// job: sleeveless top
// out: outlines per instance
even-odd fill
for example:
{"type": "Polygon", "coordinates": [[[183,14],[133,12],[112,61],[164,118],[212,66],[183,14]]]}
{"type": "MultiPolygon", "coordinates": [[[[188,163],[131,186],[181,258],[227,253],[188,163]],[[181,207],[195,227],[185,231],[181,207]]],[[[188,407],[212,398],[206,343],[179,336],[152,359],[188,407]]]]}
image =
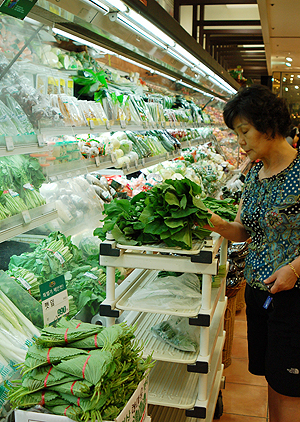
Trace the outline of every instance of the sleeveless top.
{"type": "MultiPolygon", "coordinates": [[[[242,195],[243,204],[241,212],[241,221],[251,238],[251,242],[248,247],[249,252],[246,258],[246,264],[244,272],[245,279],[252,287],[266,290],[263,281],[280,268],[299,256],[300,246],[300,153],[288,167],[276,175],[260,180],[258,174],[264,163],[258,162],[247,174],[242,195]]],[[[299,279],[294,287],[300,287],[299,279]]]]}

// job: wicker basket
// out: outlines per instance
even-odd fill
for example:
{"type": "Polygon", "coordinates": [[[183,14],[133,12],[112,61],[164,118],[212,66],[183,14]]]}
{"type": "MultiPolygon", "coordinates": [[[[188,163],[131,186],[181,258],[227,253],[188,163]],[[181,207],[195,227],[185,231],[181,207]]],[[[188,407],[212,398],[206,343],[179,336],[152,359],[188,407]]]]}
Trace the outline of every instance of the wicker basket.
{"type": "Polygon", "coordinates": [[[244,280],[238,285],[240,285],[240,289],[238,290],[236,302],[236,312],[237,312],[243,309],[245,305],[245,296],[246,280],[244,280]]]}
{"type": "Polygon", "coordinates": [[[224,369],[231,365],[231,353],[233,340],[234,328],[234,324],[236,311],[237,291],[235,288],[236,294],[228,297],[227,307],[225,311],[224,322],[224,329],[226,332],[226,336],[223,350],[222,355],[222,362],[224,365],[224,369]]]}

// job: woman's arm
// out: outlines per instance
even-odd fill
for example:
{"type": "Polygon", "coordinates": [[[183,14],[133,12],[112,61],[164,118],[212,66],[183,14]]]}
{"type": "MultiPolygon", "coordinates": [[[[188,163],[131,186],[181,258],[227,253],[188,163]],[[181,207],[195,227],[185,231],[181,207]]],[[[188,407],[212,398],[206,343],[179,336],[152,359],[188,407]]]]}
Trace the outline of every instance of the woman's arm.
{"type": "Polygon", "coordinates": [[[206,225],[203,228],[213,231],[219,234],[229,240],[237,242],[241,242],[245,241],[249,239],[249,235],[241,222],[240,217],[242,205],[242,201],[240,201],[238,211],[234,222],[228,222],[224,220],[220,217],[214,213],[212,213],[212,217],[210,219],[211,224],[212,222],[213,227],[206,225]]]}

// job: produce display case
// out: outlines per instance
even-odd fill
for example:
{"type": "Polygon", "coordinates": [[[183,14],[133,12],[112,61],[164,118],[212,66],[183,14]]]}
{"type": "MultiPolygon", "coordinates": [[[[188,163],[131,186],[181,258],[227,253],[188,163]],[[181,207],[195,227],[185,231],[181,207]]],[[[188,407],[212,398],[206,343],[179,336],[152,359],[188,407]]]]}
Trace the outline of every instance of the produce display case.
{"type": "Polygon", "coordinates": [[[100,263],[107,267],[106,299],[101,303],[99,314],[102,322],[108,326],[115,323],[116,319],[122,317],[122,312],[126,312],[125,320],[129,323],[137,325],[137,337],[146,343],[145,353],[153,352],[153,358],[157,361],[150,373],[149,384],[149,404],[153,406],[154,420],[171,420],[173,409],[182,409],[182,421],[194,418],[212,422],[219,395],[223,370],[222,353],[225,337],[223,320],[227,302],[225,295],[227,264],[227,241],[216,234],[201,245],[195,244],[192,251],[159,247],[144,246],[134,247],[117,244],[109,234],[108,239],[100,245],[100,263]],[[133,304],[130,298],[144,287],[152,284],[159,270],[202,274],[202,286],[201,303],[194,308],[176,310],[154,305],[148,307],[142,299],[133,304]],[[159,340],[154,339],[150,332],[151,327],[161,321],[166,321],[173,315],[189,317],[189,324],[199,328],[199,349],[194,353],[179,351],[159,340]],[[116,290],[113,279],[115,268],[123,265],[135,269],[116,290]],[[213,277],[219,273],[218,281],[213,283],[213,277]],[[220,258],[216,257],[220,248],[220,258]]]}
{"type": "MultiPolygon", "coordinates": [[[[114,171],[117,160],[113,153],[81,159],[77,150],[71,151],[68,157],[54,165],[49,138],[68,136],[80,136],[88,133],[97,136],[108,132],[157,130],[180,131],[182,146],[158,155],[141,157],[121,167],[122,173],[126,175],[163,161],[180,157],[181,149],[201,143],[212,137],[212,126],[218,123],[219,115],[211,110],[211,120],[204,112],[201,119],[200,110],[173,112],[169,103],[164,113],[162,104],[168,97],[149,95],[149,106],[137,101],[131,103],[137,108],[130,108],[132,118],[126,120],[120,110],[111,115],[105,106],[98,108],[93,98],[89,98],[89,104],[76,98],[73,78],[86,64],[79,63],[81,59],[85,61],[91,50],[85,46],[83,54],[75,56],[57,44],[57,39],[49,27],[59,26],[65,20],[66,26],[74,24],[74,32],[80,35],[86,26],[85,15],[74,16],[71,12],[84,4],[80,1],[72,2],[64,1],[61,7],[45,0],[39,0],[32,10],[29,16],[37,21],[22,21],[0,14],[0,30],[3,44],[0,53],[1,100],[5,106],[6,124],[0,126],[0,158],[6,158],[21,155],[35,157],[41,165],[45,178],[44,186],[95,171],[103,170],[114,171]],[[7,110],[15,100],[20,104],[12,111],[18,118],[12,125],[11,114],[7,110]],[[68,109],[63,113],[62,103],[68,109]],[[70,109],[74,112],[70,119],[70,109]]],[[[49,233],[49,228],[56,229],[62,227],[55,224],[60,219],[67,220],[66,235],[71,235],[83,229],[88,223],[97,226],[102,211],[95,202],[93,216],[87,214],[86,221],[71,220],[65,209],[63,213],[61,203],[52,201],[0,220],[0,242],[19,238],[27,245],[49,233]]],[[[216,335],[207,334],[205,327],[199,328],[206,343],[201,350],[204,358],[206,349],[212,351],[219,347],[223,339],[221,322],[224,302],[222,288],[212,290],[209,301],[199,309],[189,310],[189,317],[198,319],[205,310],[203,318],[213,318],[212,331],[216,335]]],[[[201,78],[204,90],[197,90],[203,104],[212,96],[228,98],[230,93],[207,78],[201,78]]],[[[165,57],[167,65],[156,69],[175,75],[178,81],[186,77],[193,82],[191,88],[199,86],[199,79],[193,80],[194,72],[182,72],[182,63],[173,58],[173,64],[165,57]]],[[[197,352],[191,358],[181,354],[174,355],[172,362],[194,366],[198,358],[197,352]]],[[[205,403],[208,398],[205,393],[201,395],[193,393],[193,400],[178,406],[189,407],[195,399],[201,408],[210,409],[205,403]]],[[[143,339],[145,328],[152,324],[145,315],[138,320],[138,337],[143,339]]],[[[207,357],[205,364],[213,367],[216,380],[214,384],[219,385],[220,364],[207,357]]],[[[205,254],[211,256],[211,249],[198,245],[193,253],[189,252],[189,256],[205,254]]],[[[169,348],[162,353],[157,353],[157,359],[166,364],[172,354],[169,348]]],[[[118,51],[113,59],[121,59],[119,53],[124,51],[126,41],[118,43],[112,35],[118,51]]],[[[107,23],[115,31],[108,16],[103,17],[103,31],[107,31],[107,23]]],[[[102,52],[99,63],[111,61],[109,53],[102,52]]],[[[164,314],[152,313],[152,318],[159,322],[167,318],[164,314]]],[[[86,41],[93,40],[97,32],[87,31],[86,41]]],[[[195,265],[189,268],[194,271],[204,270],[196,259],[195,265]]],[[[217,272],[217,264],[213,262],[209,265],[212,272],[209,277],[217,272]]],[[[131,30],[119,32],[120,37],[133,34],[131,30]]],[[[156,73],[160,85],[168,81],[156,73]]],[[[143,57],[147,63],[147,57],[142,53],[140,62],[143,67],[143,57]]],[[[163,253],[180,254],[180,252],[167,250],[163,253]]],[[[117,306],[126,308],[127,304],[122,302],[117,306]]],[[[108,266],[108,279],[113,274],[108,266]]],[[[135,268],[135,258],[130,264],[135,268]]],[[[156,271],[156,261],[151,271],[156,271]]],[[[196,375],[192,385],[197,385],[196,375]]],[[[89,55],[89,64],[94,63],[89,55]]],[[[118,245],[119,250],[123,250],[122,245],[118,245]]],[[[145,421],[151,421],[148,415],[145,421]]],[[[106,309],[106,302],[101,309],[106,309]]],[[[122,289],[128,284],[126,280],[122,289]]],[[[155,395],[160,396],[160,390],[155,395]]]]}

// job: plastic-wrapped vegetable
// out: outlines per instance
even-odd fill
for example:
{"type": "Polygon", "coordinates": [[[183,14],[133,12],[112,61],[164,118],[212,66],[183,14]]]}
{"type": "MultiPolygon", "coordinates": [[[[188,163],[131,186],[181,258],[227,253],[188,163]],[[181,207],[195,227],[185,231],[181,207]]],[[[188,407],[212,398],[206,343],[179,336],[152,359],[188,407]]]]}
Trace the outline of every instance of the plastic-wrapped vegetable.
{"type": "Polygon", "coordinates": [[[151,333],[156,337],[160,339],[168,344],[177,349],[188,352],[196,352],[199,347],[199,333],[197,327],[189,325],[188,318],[183,317],[171,316],[167,321],[163,321],[156,325],[151,327],[151,333]]]}

